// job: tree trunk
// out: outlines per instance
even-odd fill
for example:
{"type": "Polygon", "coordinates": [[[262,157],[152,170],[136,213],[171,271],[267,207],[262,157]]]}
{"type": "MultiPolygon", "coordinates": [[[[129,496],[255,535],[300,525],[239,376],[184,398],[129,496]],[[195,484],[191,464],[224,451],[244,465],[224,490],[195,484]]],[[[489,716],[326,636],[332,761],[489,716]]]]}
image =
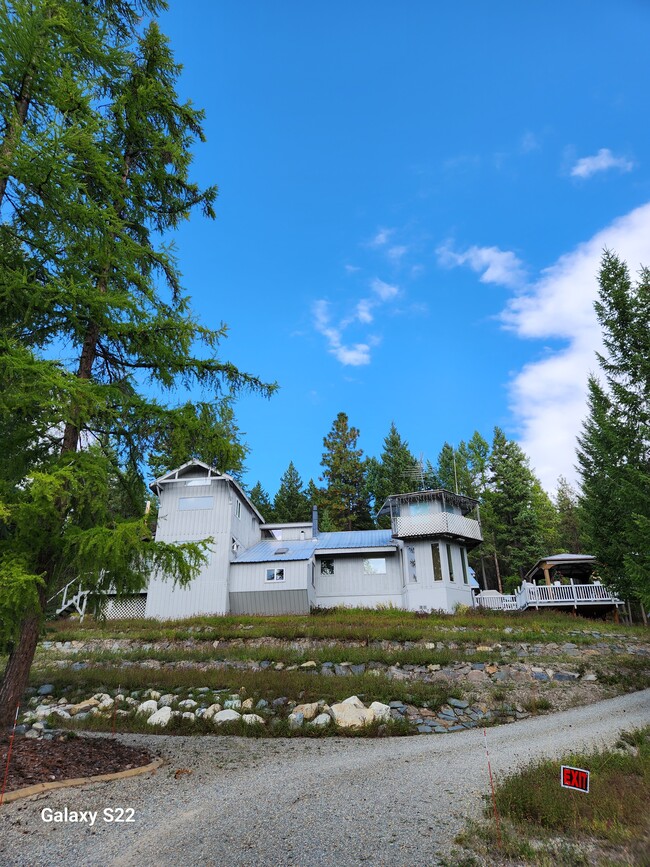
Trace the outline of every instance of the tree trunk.
{"type": "MultiPolygon", "coordinates": [[[[29,614],[21,624],[18,638],[10,654],[0,687],[0,732],[12,723],[16,711],[16,707],[20,705],[28,679],[31,666],[40,635],[41,612],[29,614]]],[[[45,591],[41,593],[42,609],[45,604],[45,591]]]]}
{"type": "Polygon", "coordinates": [[[500,570],[497,554],[495,549],[494,554],[494,561],[497,580],[498,587],[498,591],[503,594],[503,589],[500,570]]]}

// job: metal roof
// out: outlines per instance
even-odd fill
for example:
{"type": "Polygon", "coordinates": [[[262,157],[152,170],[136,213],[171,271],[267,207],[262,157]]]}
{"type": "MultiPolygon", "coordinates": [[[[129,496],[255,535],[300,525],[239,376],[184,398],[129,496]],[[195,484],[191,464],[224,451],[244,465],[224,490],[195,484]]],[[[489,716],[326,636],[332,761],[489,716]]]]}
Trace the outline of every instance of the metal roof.
{"type": "Polygon", "coordinates": [[[312,556],[316,547],[316,540],[301,540],[297,541],[272,539],[259,542],[252,547],[242,552],[233,562],[238,563],[273,562],[280,562],[304,560],[309,560],[312,556]],[[280,550],[284,553],[276,553],[280,550]]]}
{"type": "Polygon", "coordinates": [[[376,548],[391,546],[396,548],[396,544],[392,536],[392,530],[374,530],[354,531],[319,533],[316,543],[316,550],[341,549],[376,548]]]}
{"type": "Polygon", "coordinates": [[[525,575],[525,579],[533,579],[538,573],[543,575],[543,564],[547,564],[551,567],[564,566],[563,574],[570,578],[573,574],[580,575],[587,575],[592,571],[592,567],[596,564],[596,557],[592,555],[580,554],[563,553],[548,556],[540,559],[535,564],[525,575]]]}

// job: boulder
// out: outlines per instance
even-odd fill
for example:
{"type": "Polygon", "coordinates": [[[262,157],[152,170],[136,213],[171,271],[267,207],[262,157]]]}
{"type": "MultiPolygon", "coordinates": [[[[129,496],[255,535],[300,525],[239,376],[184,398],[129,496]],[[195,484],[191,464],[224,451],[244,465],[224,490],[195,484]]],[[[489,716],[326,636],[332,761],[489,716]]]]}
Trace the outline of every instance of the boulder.
{"type": "Polygon", "coordinates": [[[186,711],[182,713],[182,718],[194,722],[196,718],[194,713],[190,711],[186,711]]]}
{"type": "Polygon", "coordinates": [[[309,721],[313,719],[318,715],[320,708],[318,701],[313,703],[301,704],[296,706],[293,711],[293,713],[301,713],[305,721],[309,721]]]}
{"type": "Polygon", "coordinates": [[[306,670],[312,670],[316,668],[317,668],[317,664],[314,660],[309,660],[300,665],[300,668],[306,670]]]}
{"type": "Polygon", "coordinates": [[[254,705],[253,700],[252,698],[247,698],[241,705],[241,709],[244,710],[252,710],[254,705]]]}
{"type": "Polygon", "coordinates": [[[265,725],[266,723],[265,719],[257,714],[251,713],[249,714],[243,714],[242,717],[243,722],[248,725],[265,725]]]}
{"type": "Polygon", "coordinates": [[[144,694],[145,698],[154,700],[158,702],[162,695],[157,691],[152,689],[148,689],[144,694]]]}
{"type": "MultiPolygon", "coordinates": [[[[91,698],[70,707],[69,712],[71,716],[75,716],[79,713],[88,713],[91,709],[99,706],[99,702],[96,698],[91,698]]],[[[37,714],[38,716],[38,708],[36,709],[37,714]]],[[[154,702],[154,710],[156,709],[154,702]]]]}
{"type": "Polygon", "coordinates": [[[225,709],[218,712],[212,717],[213,723],[217,725],[238,720],[241,719],[241,715],[236,711],[232,709],[225,709]]]}
{"type": "Polygon", "coordinates": [[[373,718],[382,722],[388,721],[391,719],[390,708],[388,705],[375,701],[369,706],[369,710],[373,712],[373,718]]]}
{"type": "Polygon", "coordinates": [[[39,696],[46,696],[54,694],[55,689],[54,685],[50,684],[44,684],[38,688],[38,692],[37,690],[39,696]]]}
{"type": "Polygon", "coordinates": [[[139,715],[145,715],[149,717],[157,711],[157,702],[153,700],[148,700],[138,705],[136,713],[139,715]]]}
{"type": "Polygon", "coordinates": [[[216,714],[222,710],[221,704],[216,703],[209,706],[205,711],[203,715],[208,720],[213,718],[216,714]]]}
{"type": "Polygon", "coordinates": [[[236,699],[232,697],[224,701],[224,709],[238,710],[242,707],[242,703],[238,696],[236,699]]]}
{"type": "Polygon", "coordinates": [[[361,705],[361,707],[349,702],[342,702],[331,706],[330,713],[336,724],[343,728],[361,728],[374,720],[374,713],[361,705]]]}
{"type": "Polygon", "coordinates": [[[295,711],[290,714],[288,718],[289,728],[293,730],[301,728],[304,722],[304,717],[302,713],[296,713],[295,711]]]}
{"type": "Polygon", "coordinates": [[[309,724],[316,727],[322,728],[327,727],[330,723],[332,719],[328,713],[321,713],[312,720],[309,724]]]}
{"type": "Polygon", "coordinates": [[[344,704],[348,704],[354,706],[358,708],[365,708],[363,703],[355,694],[341,702],[344,704]]]}
{"type": "Polygon", "coordinates": [[[168,723],[172,714],[171,708],[167,705],[165,705],[151,715],[147,720],[147,725],[155,725],[165,727],[168,723]]]}
{"type": "Polygon", "coordinates": [[[164,694],[159,698],[158,703],[160,707],[167,707],[171,706],[172,702],[175,700],[176,696],[172,694],[164,694]]]}
{"type": "Polygon", "coordinates": [[[197,702],[191,699],[186,699],[178,703],[178,707],[187,710],[192,710],[197,707],[197,702]]]}

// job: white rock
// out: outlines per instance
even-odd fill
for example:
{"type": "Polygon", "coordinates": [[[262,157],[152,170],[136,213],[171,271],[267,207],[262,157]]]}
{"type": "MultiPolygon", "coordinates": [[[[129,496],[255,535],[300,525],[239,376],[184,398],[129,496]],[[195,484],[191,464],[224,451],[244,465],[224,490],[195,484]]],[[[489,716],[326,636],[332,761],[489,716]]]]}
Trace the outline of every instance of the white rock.
{"type": "Polygon", "coordinates": [[[193,709],[197,707],[197,702],[191,699],[186,699],[178,703],[178,707],[184,709],[189,710],[193,709]]]}
{"type": "Polygon", "coordinates": [[[242,703],[240,699],[232,697],[224,701],[224,709],[233,709],[237,710],[242,707],[242,703]]]}
{"type": "Polygon", "coordinates": [[[362,701],[355,695],[354,695],[341,702],[344,704],[348,704],[358,708],[363,708],[365,707],[362,701]]]}
{"type": "Polygon", "coordinates": [[[234,710],[230,709],[225,709],[218,712],[213,716],[213,723],[217,725],[228,722],[235,721],[241,719],[241,715],[234,710]]]}
{"type": "Polygon", "coordinates": [[[251,710],[253,707],[253,701],[251,698],[247,698],[241,705],[241,709],[244,710],[251,710]]]}
{"type": "Polygon", "coordinates": [[[157,691],[150,688],[144,695],[146,698],[154,700],[158,702],[162,695],[157,691]]]}
{"type": "Polygon", "coordinates": [[[165,694],[158,699],[158,703],[159,707],[171,706],[176,697],[174,694],[165,694]]]}
{"type": "Polygon", "coordinates": [[[136,713],[139,715],[145,715],[149,717],[157,711],[157,702],[153,700],[148,700],[138,705],[136,713]]]}
{"type": "Polygon", "coordinates": [[[149,717],[147,721],[147,725],[156,725],[164,727],[168,724],[172,714],[171,708],[168,706],[163,706],[149,717]]]}
{"type": "Polygon", "coordinates": [[[306,721],[314,719],[320,710],[320,706],[318,702],[297,705],[293,710],[294,713],[301,713],[306,721]]]}
{"type": "Polygon", "coordinates": [[[304,717],[302,713],[297,713],[294,711],[289,715],[288,720],[289,727],[293,730],[297,729],[302,727],[304,721],[304,717]]]}
{"type": "Polygon", "coordinates": [[[93,698],[98,701],[100,706],[107,702],[111,705],[113,704],[113,700],[111,696],[105,693],[98,693],[94,695],[93,694],[93,698]]]}
{"type": "Polygon", "coordinates": [[[58,707],[53,710],[53,713],[63,719],[70,719],[71,717],[69,713],[64,709],[59,707],[58,707]]]}
{"type": "Polygon", "coordinates": [[[216,713],[220,712],[222,709],[221,704],[215,703],[208,707],[205,711],[203,715],[206,719],[212,719],[216,713]]]}
{"type": "Polygon", "coordinates": [[[300,665],[301,670],[302,669],[309,670],[314,669],[317,667],[317,663],[313,660],[309,660],[300,665]]]}
{"type": "Polygon", "coordinates": [[[373,712],[374,718],[375,720],[384,721],[391,721],[390,707],[388,705],[375,701],[369,706],[369,710],[373,712]]]}
{"type": "Polygon", "coordinates": [[[38,705],[34,712],[37,718],[40,720],[47,718],[54,710],[54,706],[50,705],[38,705]]]}
{"type": "Polygon", "coordinates": [[[331,716],[327,713],[321,713],[313,719],[309,724],[316,727],[325,727],[329,725],[331,721],[331,716]]]}
{"type": "Polygon", "coordinates": [[[257,714],[243,714],[242,718],[244,722],[249,725],[265,725],[266,722],[264,718],[263,718],[257,714]]]}
{"type": "Polygon", "coordinates": [[[134,707],[138,705],[138,701],[130,696],[127,696],[124,700],[124,702],[127,706],[134,707]]]}
{"type": "Polygon", "coordinates": [[[196,718],[194,713],[190,711],[185,711],[187,712],[183,712],[182,717],[183,719],[187,719],[193,722],[194,722],[196,718]]]}
{"type": "Polygon", "coordinates": [[[360,707],[354,704],[343,702],[341,703],[332,705],[330,709],[330,714],[336,723],[343,728],[361,728],[365,725],[373,721],[375,713],[362,706],[360,707]]]}

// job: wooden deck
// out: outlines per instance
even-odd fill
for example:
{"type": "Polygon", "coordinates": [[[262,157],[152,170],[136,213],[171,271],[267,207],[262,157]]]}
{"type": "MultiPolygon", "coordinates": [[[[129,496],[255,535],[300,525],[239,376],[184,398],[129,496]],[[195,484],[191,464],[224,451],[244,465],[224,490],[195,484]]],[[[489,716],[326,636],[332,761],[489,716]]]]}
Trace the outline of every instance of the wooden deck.
{"type": "Polygon", "coordinates": [[[624,604],[608,588],[599,584],[568,584],[536,585],[525,583],[513,594],[478,594],[475,598],[477,606],[497,610],[525,610],[531,608],[550,607],[554,608],[561,607],[579,608],[584,607],[618,606],[624,604]]]}

